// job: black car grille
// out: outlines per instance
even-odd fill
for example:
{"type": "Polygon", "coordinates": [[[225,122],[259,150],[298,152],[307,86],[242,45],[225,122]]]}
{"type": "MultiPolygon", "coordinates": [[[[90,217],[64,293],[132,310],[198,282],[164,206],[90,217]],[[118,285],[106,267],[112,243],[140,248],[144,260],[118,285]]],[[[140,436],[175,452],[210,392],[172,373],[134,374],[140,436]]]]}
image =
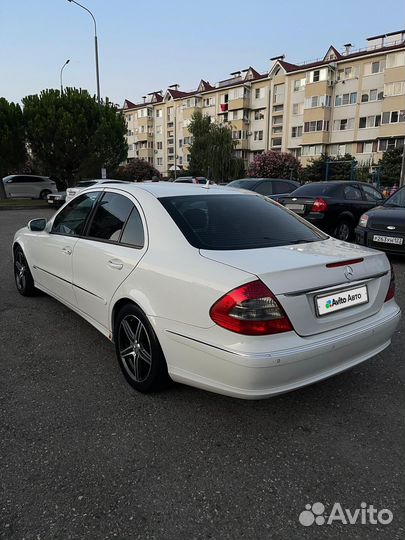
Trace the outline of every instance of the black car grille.
{"type": "Polygon", "coordinates": [[[374,222],[374,220],[369,228],[373,230],[384,231],[391,234],[395,234],[397,232],[405,232],[405,226],[397,225],[395,225],[395,230],[391,230],[387,228],[387,224],[386,223],[382,223],[374,222]]]}

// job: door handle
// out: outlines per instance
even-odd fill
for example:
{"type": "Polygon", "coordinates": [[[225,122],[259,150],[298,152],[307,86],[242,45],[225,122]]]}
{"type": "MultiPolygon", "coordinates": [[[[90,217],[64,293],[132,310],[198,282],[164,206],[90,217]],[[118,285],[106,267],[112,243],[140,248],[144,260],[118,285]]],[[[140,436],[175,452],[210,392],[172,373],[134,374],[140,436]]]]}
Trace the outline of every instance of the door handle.
{"type": "Polygon", "coordinates": [[[67,255],[71,255],[72,253],[72,249],[68,247],[64,247],[61,249],[63,250],[61,251],[67,255]]]}
{"type": "Polygon", "coordinates": [[[119,270],[122,270],[123,266],[123,263],[118,259],[113,259],[108,261],[108,264],[111,268],[119,270]]]}

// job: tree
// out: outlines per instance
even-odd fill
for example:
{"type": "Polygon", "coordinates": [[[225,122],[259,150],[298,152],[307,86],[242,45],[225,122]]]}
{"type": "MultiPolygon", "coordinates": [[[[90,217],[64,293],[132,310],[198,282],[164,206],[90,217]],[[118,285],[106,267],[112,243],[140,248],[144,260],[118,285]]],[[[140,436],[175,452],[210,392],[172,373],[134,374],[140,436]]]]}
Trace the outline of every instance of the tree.
{"type": "Polygon", "coordinates": [[[81,176],[98,176],[102,166],[115,167],[127,157],[127,145],[125,139],[126,126],[123,117],[117,114],[117,109],[109,103],[99,105],[87,91],[67,87],[62,95],[58,90],[43,90],[40,95],[27,96],[23,100],[24,108],[23,112],[26,129],[27,140],[35,165],[45,174],[57,176],[64,179],[69,186],[81,176]]]}
{"type": "Polygon", "coordinates": [[[1,179],[8,174],[20,172],[26,160],[27,156],[24,133],[23,117],[21,109],[18,104],[10,103],[4,98],[0,98],[0,198],[5,198],[4,186],[1,179]]]}
{"type": "Polygon", "coordinates": [[[356,162],[351,154],[346,154],[343,156],[338,156],[334,157],[323,154],[317,158],[312,158],[302,172],[301,176],[301,180],[308,181],[322,181],[326,179],[326,173],[328,180],[350,180],[352,172],[352,168],[356,166],[356,162]],[[328,172],[325,171],[328,167],[328,172]]]}
{"type": "Polygon", "coordinates": [[[247,174],[251,177],[262,178],[277,178],[298,179],[301,170],[301,166],[299,162],[291,153],[268,151],[261,154],[256,155],[251,163],[250,163],[247,174]]]}
{"type": "Polygon", "coordinates": [[[208,175],[215,180],[224,182],[242,175],[242,170],[244,174],[244,161],[234,156],[237,143],[232,137],[232,130],[231,126],[211,122],[210,117],[204,116],[198,111],[192,115],[191,123],[189,124],[188,129],[192,134],[193,140],[190,150],[189,169],[189,173],[196,176],[201,175],[208,175]]]}
{"type": "Polygon", "coordinates": [[[208,170],[210,158],[209,154],[211,126],[211,121],[209,116],[203,116],[201,112],[198,111],[193,114],[188,129],[193,137],[193,141],[190,147],[189,162],[188,170],[190,175],[197,176],[208,174],[208,170]]]}
{"type": "Polygon", "coordinates": [[[400,178],[401,169],[402,161],[402,155],[405,148],[394,148],[388,150],[384,153],[382,158],[379,160],[378,165],[381,170],[381,180],[384,182],[394,183],[398,183],[400,178]]]}
{"type": "Polygon", "coordinates": [[[152,180],[155,177],[159,179],[161,178],[159,171],[146,161],[138,158],[135,158],[125,165],[118,168],[118,169],[114,176],[115,178],[123,180],[132,181],[152,180]]]}

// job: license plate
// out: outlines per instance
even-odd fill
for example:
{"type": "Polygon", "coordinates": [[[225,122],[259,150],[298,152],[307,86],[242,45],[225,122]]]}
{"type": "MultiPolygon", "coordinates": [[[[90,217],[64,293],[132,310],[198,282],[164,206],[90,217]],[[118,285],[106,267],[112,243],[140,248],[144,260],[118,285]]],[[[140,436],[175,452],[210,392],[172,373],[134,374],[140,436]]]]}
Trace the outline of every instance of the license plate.
{"type": "Polygon", "coordinates": [[[317,296],[315,297],[318,316],[328,315],[344,309],[367,303],[369,302],[368,295],[367,286],[363,286],[344,290],[326,295],[317,296]]]}
{"type": "Polygon", "coordinates": [[[303,213],[304,211],[305,206],[302,204],[286,204],[286,207],[291,210],[297,213],[303,213]]]}
{"type": "Polygon", "coordinates": [[[373,237],[373,241],[376,242],[386,243],[391,244],[402,245],[403,243],[403,238],[397,237],[390,237],[386,236],[374,235],[373,237]]]}

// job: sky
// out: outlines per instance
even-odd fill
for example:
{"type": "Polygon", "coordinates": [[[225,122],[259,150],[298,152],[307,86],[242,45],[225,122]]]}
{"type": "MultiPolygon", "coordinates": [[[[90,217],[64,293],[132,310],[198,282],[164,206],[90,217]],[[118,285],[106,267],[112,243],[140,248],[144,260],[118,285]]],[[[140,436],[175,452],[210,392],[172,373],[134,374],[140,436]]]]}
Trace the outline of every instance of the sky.
{"type": "MultiPolygon", "coordinates": [[[[374,0],[340,0],[329,10],[326,0],[142,0],[81,0],[95,15],[98,28],[101,94],[116,103],[123,104],[124,99],[138,102],[148,92],[166,89],[169,85],[178,83],[183,91],[195,89],[202,78],[213,83],[228,77],[229,73],[252,66],[262,73],[271,66],[270,57],[286,54],[286,60],[294,63],[322,57],[332,43],[341,51],[344,43],[351,42],[355,48],[365,47],[367,37],[404,29],[405,23],[405,0],[387,0],[379,4],[374,0]]],[[[60,88],[60,67],[70,58],[63,75],[64,85],[85,88],[95,95],[94,25],[90,15],[82,9],[66,0],[0,0],[0,95],[11,101],[20,101],[25,95],[37,93],[44,88],[60,88]]]]}

